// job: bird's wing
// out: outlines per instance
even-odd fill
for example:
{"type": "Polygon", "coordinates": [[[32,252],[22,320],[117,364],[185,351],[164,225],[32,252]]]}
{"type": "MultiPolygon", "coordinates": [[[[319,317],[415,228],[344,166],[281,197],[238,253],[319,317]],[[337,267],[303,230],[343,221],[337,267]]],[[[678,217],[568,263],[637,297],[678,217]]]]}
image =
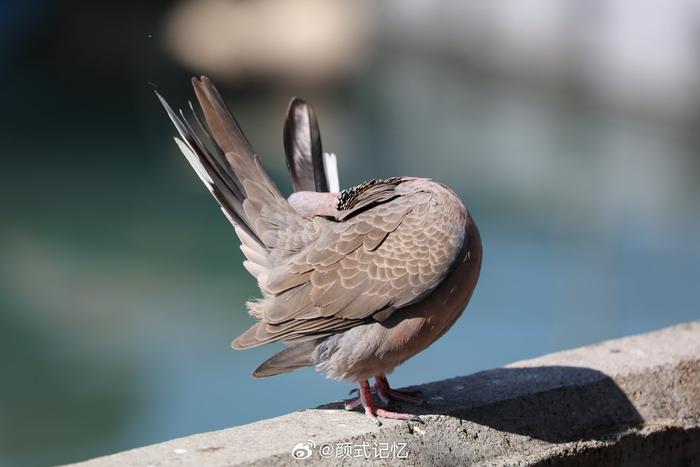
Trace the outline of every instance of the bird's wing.
{"type": "Polygon", "coordinates": [[[464,219],[441,217],[436,218],[429,215],[436,194],[419,190],[402,193],[399,178],[389,183],[377,182],[346,200],[345,217],[340,221],[315,218],[319,236],[300,252],[288,258],[288,262],[266,271],[257,278],[265,296],[264,300],[251,304],[253,314],[262,319],[235,341],[233,347],[244,348],[275,341],[293,342],[336,332],[370,320],[385,320],[393,311],[423,298],[439,284],[448,272],[464,241],[464,219]]]}
{"type": "Polygon", "coordinates": [[[332,191],[329,182],[326,172],[326,160],[328,156],[323,153],[319,127],[315,113],[312,107],[300,98],[292,98],[288,108],[284,126],[283,139],[287,165],[292,179],[294,191],[308,191],[325,192],[332,191]]]}
{"type": "Polygon", "coordinates": [[[338,201],[339,216],[332,219],[323,217],[303,218],[291,207],[272,181],[211,82],[205,77],[192,81],[207,124],[198,121],[203,137],[214,137],[205,143],[188,123],[182,114],[178,116],[161,97],[162,103],[181,137],[175,139],[188,160],[234,226],[246,258],[244,265],[257,278],[264,298],[249,304],[249,312],[260,320],[234,342],[234,347],[243,348],[274,341],[296,342],[315,338],[355,326],[368,320],[384,320],[396,309],[420,299],[438,285],[447,273],[464,240],[463,220],[447,215],[436,218],[431,209],[435,195],[430,190],[406,189],[401,178],[370,182],[343,192],[338,201]]]}

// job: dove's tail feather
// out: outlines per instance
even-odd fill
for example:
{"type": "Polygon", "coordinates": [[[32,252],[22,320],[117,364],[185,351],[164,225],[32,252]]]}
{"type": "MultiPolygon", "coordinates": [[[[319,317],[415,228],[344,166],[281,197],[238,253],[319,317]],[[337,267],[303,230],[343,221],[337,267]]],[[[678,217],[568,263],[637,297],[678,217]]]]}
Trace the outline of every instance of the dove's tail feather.
{"type": "MultiPolygon", "coordinates": [[[[284,126],[283,140],[287,164],[293,183],[294,191],[312,191],[319,192],[338,191],[337,184],[333,185],[333,174],[329,172],[329,159],[331,155],[323,153],[319,127],[315,113],[312,107],[303,100],[298,98],[292,98],[288,108],[284,126]]],[[[337,172],[334,177],[337,181],[337,172]]]]}
{"type": "Polygon", "coordinates": [[[297,369],[313,365],[313,354],[318,344],[321,339],[315,339],[289,345],[288,347],[267,360],[263,363],[254,371],[253,376],[257,378],[261,378],[273,376],[293,371],[297,369]]]}
{"type": "Polygon", "coordinates": [[[324,153],[323,156],[324,168],[324,172],[328,182],[329,191],[334,192],[340,192],[340,185],[337,164],[337,156],[333,153],[324,153]]]}
{"type": "MultiPolygon", "coordinates": [[[[256,242],[262,246],[262,242],[253,229],[250,221],[243,208],[245,197],[241,182],[222,160],[224,156],[218,150],[218,146],[213,144],[205,145],[199,135],[192,127],[182,112],[176,113],[157,91],[156,94],[178,132],[180,136],[174,138],[180,149],[200,179],[209,190],[220,205],[223,212],[235,226],[243,230],[256,242]]],[[[201,134],[208,135],[192,106],[192,113],[198,123],[202,128],[201,134]]]]}
{"type": "Polygon", "coordinates": [[[285,228],[284,222],[269,223],[264,216],[275,216],[282,219],[291,209],[263,167],[261,162],[222,99],[217,90],[207,77],[193,78],[192,83],[206,123],[202,122],[190,103],[191,111],[200,131],[195,131],[182,112],[176,113],[160,95],[156,93],[180,135],[174,139],[199,177],[221,206],[222,210],[231,222],[245,247],[244,251],[255,271],[269,266],[269,249],[273,247],[274,231],[271,236],[269,230],[285,228]]]}

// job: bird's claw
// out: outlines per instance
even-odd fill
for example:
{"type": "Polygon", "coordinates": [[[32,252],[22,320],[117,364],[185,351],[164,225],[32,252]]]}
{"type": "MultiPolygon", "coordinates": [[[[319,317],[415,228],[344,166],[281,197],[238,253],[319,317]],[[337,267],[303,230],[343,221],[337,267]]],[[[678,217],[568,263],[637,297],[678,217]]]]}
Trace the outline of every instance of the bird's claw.
{"type": "MultiPolygon", "coordinates": [[[[359,382],[358,397],[345,402],[345,408],[350,411],[362,404],[365,414],[378,426],[383,425],[379,418],[419,422],[417,423],[426,424],[418,415],[408,413],[396,412],[389,410],[384,406],[374,403],[372,395],[372,389],[366,379],[359,382]]],[[[389,386],[384,377],[378,379],[377,383],[374,388],[377,396],[383,403],[388,404],[392,400],[401,400],[414,403],[420,402],[413,396],[408,395],[403,391],[392,390],[389,386]]],[[[351,390],[351,394],[355,392],[351,390]]]]}
{"type": "Polygon", "coordinates": [[[408,413],[395,412],[387,410],[380,408],[366,408],[366,414],[374,419],[382,418],[398,420],[412,421],[424,424],[426,423],[417,415],[408,413]]]}

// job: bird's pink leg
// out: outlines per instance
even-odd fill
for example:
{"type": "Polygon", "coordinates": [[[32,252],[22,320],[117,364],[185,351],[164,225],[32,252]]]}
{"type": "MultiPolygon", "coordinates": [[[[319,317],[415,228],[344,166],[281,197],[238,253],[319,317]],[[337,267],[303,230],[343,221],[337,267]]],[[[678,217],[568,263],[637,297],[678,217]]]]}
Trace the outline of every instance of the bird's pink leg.
{"type": "Polygon", "coordinates": [[[423,423],[422,419],[416,415],[405,413],[394,412],[378,407],[373,403],[371,389],[367,380],[359,381],[359,404],[354,400],[346,403],[346,409],[351,409],[358,406],[361,403],[367,416],[381,426],[381,423],[378,419],[378,417],[383,418],[417,421],[423,423]]]}
{"type": "Polygon", "coordinates": [[[375,377],[375,387],[378,396],[386,405],[392,400],[405,402],[413,404],[422,404],[424,403],[423,399],[418,396],[422,393],[419,391],[409,391],[392,389],[389,384],[388,380],[384,374],[381,374],[375,377]]]}

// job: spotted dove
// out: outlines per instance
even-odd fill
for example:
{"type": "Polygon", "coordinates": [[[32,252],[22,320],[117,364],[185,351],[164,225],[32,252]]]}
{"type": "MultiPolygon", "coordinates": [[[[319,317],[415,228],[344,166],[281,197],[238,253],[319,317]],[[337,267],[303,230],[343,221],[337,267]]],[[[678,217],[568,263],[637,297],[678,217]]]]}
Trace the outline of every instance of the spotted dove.
{"type": "Polygon", "coordinates": [[[444,185],[424,178],[406,177],[374,179],[340,192],[334,155],[323,154],[317,119],[311,107],[299,99],[292,99],[284,128],[284,147],[295,192],[288,199],[283,196],[266,171],[212,82],[206,77],[191,79],[205,121],[193,109],[191,123],[158,96],[179,134],[175,141],[233,226],[241,242],[245,268],[256,278],[263,297],[247,302],[248,312],[258,321],[232,343],[233,348],[244,349],[274,342],[284,342],[287,347],[261,364],[252,375],[265,378],[310,366],[334,379],[355,381],[359,384],[358,398],[345,402],[348,409],[362,405],[366,414],[380,424],[377,418],[418,419],[415,415],[390,411],[374,401],[368,379],[375,377],[375,393],[386,406],[392,400],[415,402],[420,400],[415,393],[391,389],[385,375],[441,337],[454,323],[467,306],[478,279],[481,265],[482,247],[477,226],[455,193],[444,185]]]}

